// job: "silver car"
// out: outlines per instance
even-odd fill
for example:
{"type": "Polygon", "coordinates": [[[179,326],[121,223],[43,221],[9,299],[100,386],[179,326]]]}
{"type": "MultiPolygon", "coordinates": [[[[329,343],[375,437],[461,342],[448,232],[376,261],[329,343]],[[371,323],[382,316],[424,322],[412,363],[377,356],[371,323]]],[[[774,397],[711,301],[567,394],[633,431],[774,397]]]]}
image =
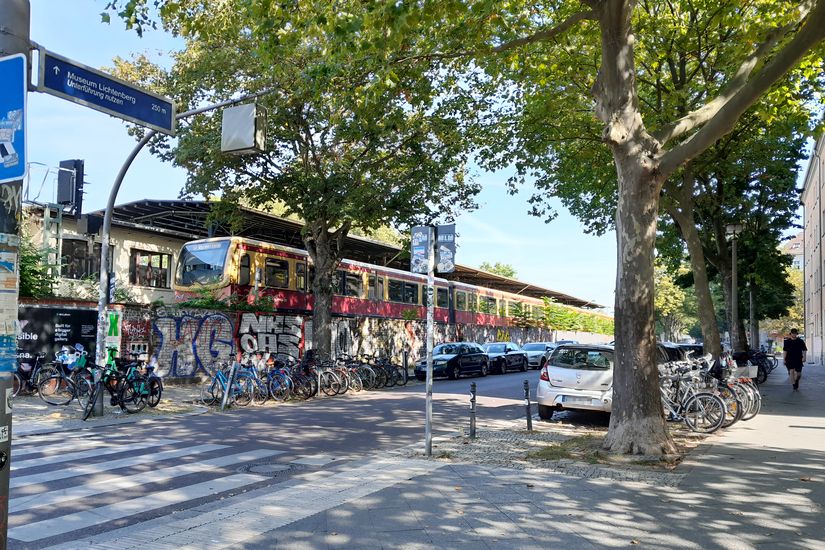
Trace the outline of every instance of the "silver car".
{"type": "Polygon", "coordinates": [[[528,367],[532,369],[538,369],[543,368],[546,362],[559,344],[552,342],[536,342],[534,343],[528,343],[523,346],[522,349],[527,352],[528,362],[528,367]]]}
{"type": "Polygon", "coordinates": [[[558,347],[541,371],[537,391],[538,412],[541,419],[546,420],[551,419],[555,411],[566,409],[581,409],[610,412],[612,408],[614,351],[612,346],[594,345],[574,345],[566,344],[558,347]]]}

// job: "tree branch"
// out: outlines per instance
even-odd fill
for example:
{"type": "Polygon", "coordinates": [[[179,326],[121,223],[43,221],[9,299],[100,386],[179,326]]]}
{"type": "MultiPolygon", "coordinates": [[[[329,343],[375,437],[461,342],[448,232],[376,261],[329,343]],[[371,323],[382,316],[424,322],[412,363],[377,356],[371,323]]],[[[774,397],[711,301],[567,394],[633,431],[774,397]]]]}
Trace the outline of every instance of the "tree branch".
{"type": "MultiPolygon", "coordinates": [[[[704,126],[689,139],[661,156],[659,168],[662,175],[666,177],[684,163],[700,154],[720,138],[732,130],[740,116],[751,106],[778,80],[794,67],[809,50],[825,38],[825,0],[819,0],[799,31],[755,76],[744,83],[731,95],[723,94],[696,112],[702,112],[701,122],[697,119],[683,127],[681,133],[674,130],[669,135],[680,135],[705,121],[704,126]]],[[[749,75],[753,67],[746,68],[749,59],[755,65],[757,60],[754,53],[746,60],[734,80],[740,79],[741,74],[749,75]]],[[[770,40],[775,44],[779,37],[770,40]]],[[[761,45],[758,51],[762,51],[761,45]]]]}
{"type": "MultiPolygon", "coordinates": [[[[694,110],[678,120],[660,129],[652,134],[663,146],[668,142],[683,135],[704,124],[714,117],[717,113],[737,96],[749,83],[749,79],[753,71],[761,60],[786,36],[799,26],[801,22],[807,20],[804,29],[812,26],[810,22],[816,19],[816,12],[810,18],[806,12],[800,21],[776,29],[752,52],[743,61],[729,84],[719,95],[698,109],[694,110]]],[[[795,38],[777,57],[788,50],[796,39],[795,38]]],[[[767,66],[760,73],[765,74],[767,66]]],[[[800,56],[807,50],[800,51],[800,56]]]]}

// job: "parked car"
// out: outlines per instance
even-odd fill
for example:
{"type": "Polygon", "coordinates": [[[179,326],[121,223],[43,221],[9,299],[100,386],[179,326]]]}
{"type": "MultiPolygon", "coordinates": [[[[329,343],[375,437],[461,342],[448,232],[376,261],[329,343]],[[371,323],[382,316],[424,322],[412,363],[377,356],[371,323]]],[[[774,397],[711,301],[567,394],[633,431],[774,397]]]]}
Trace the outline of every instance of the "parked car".
{"type": "Polygon", "coordinates": [[[518,345],[512,342],[496,342],[483,345],[484,350],[487,354],[491,368],[500,374],[504,374],[511,369],[517,369],[521,371],[526,371],[528,367],[528,362],[527,353],[521,349],[518,345]]]}
{"type": "MultiPolygon", "coordinates": [[[[489,369],[489,363],[487,355],[480,345],[470,342],[457,342],[455,343],[443,343],[433,347],[433,376],[446,376],[451,379],[456,379],[465,374],[472,373],[487,376],[489,369]]],[[[417,379],[421,381],[426,380],[426,357],[416,363],[414,372],[417,379]]]]}
{"type": "Polygon", "coordinates": [[[659,356],[659,362],[683,361],[686,357],[685,351],[678,345],[668,342],[659,342],[657,345],[659,356]]]}
{"type": "Polygon", "coordinates": [[[537,388],[537,397],[539,416],[545,420],[551,419],[555,411],[566,409],[581,409],[610,412],[612,408],[612,391],[614,356],[613,347],[604,345],[563,344],[556,348],[544,367],[540,370],[540,378],[537,388]]]}
{"type": "Polygon", "coordinates": [[[557,346],[559,345],[566,344],[579,344],[579,342],[575,340],[560,340],[556,342],[557,346]]]}
{"type": "Polygon", "coordinates": [[[552,353],[559,344],[552,342],[535,342],[525,344],[522,349],[527,352],[528,364],[528,368],[542,369],[552,353]]]}

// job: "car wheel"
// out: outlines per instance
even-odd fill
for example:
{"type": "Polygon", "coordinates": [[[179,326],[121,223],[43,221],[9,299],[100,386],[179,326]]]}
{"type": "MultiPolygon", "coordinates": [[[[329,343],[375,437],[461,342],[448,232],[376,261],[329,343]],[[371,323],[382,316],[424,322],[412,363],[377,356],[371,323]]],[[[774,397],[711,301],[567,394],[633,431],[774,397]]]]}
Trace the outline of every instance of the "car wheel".
{"type": "Polygon", "coordinates": [[[540,419],[545,420],[551,420],[555,411],[555,409],[551,407],[544,405],[538,404],[538,411],[540,419]]]}
{"type": "Polygon", "coordinates": [[[528,369],[528,363],[526,357],[521,357],[520,370],[525,373],[528,369]]]}
{"type": "Polygon", "coordinates": [[[507,370],[506,365],[506,361],[502,359],[502,360],[499,361],[498,366],[499,374],[503,374],[502,375],[506,374],[507,370]]]}
{"type": "Polygon", "coordinates": [[[460,368],[459,366],[455,366],[450,369],[448,377],[453,380],[457,379],[459,378],[461,373],[460,368]]]}
{"type": "Polygon", "coordinates": [[[486,361],[482,364],[480,372],[480,376],[483,377],[487,376],[488,372],[488,364],[486,361]]]}
{"type": "Polygon", "coordinates": [[[538,368],[539,370],[543,369],[546,363],[547,360],[544,356],[541,360],[540,365],[538,368]]]}

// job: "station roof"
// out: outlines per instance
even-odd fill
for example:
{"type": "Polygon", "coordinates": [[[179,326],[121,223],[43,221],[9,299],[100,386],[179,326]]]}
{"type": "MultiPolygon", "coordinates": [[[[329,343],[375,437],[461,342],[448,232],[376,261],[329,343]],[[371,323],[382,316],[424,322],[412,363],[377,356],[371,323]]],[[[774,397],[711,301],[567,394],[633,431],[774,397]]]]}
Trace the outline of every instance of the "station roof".
{"type": "MultiPolygon", "coordinates": [[[[140,230],[149,229],[159,233],[186,240],[223,236],[239,236],[277,243],[297,248],[305,248],[300,233],[304,223],[242,206],[238,207],[241,214],[232,222],[221,222],[210,215],[214,204],[206,201],[174,200],[150,200],[146,199],[114,206],[112,225],[140,230]]],[[[537,298],[547,296],[563,304],[579,307],[600,308],[604,306],[550,289],[505,277],[467,266],[457,265],[454,274],[438,275],[451,280],[537,298]]],[[[409,253],[392,245],[356,235],[348,235],[345,241],[345,256],[355,260],[409,271],[409,253]]],[[[90,212],[91,216],[103,216],[104,210],[90,212]]]]}

